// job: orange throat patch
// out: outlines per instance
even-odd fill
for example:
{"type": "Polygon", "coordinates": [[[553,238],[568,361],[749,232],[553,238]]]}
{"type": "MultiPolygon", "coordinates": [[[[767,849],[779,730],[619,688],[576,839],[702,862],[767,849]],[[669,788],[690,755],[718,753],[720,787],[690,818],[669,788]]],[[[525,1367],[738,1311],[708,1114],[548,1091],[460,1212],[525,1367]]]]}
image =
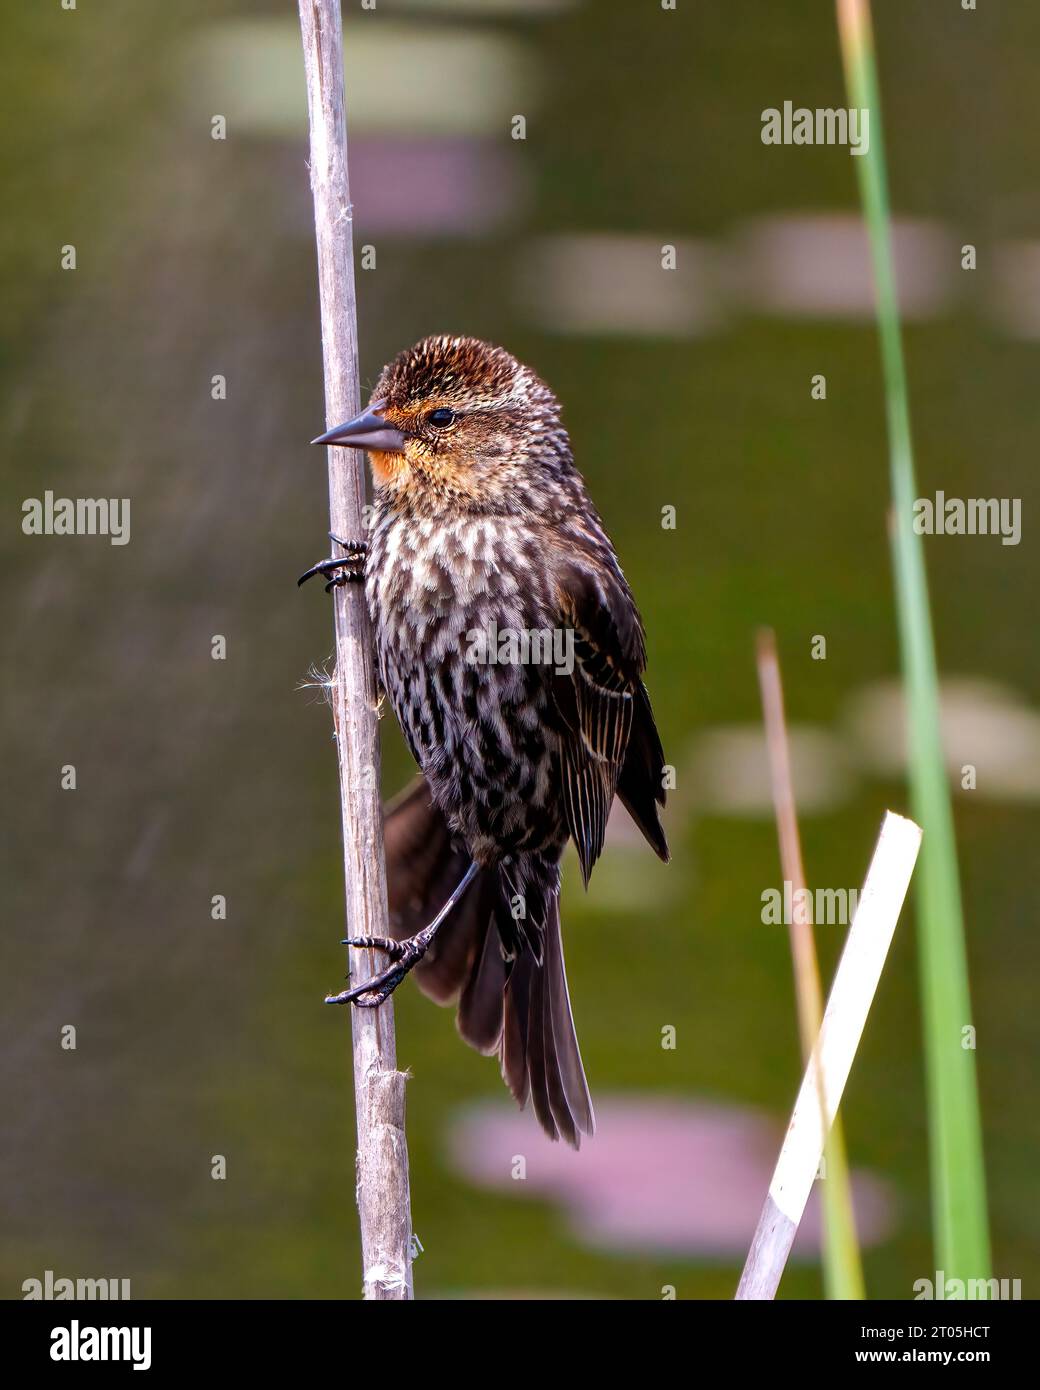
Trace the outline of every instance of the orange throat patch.
{"type": "Polygon", "coordinates": [[[398,479],[401,473],[406,466],[406,460],[402,454],[395,452],[386,452],[378,450],[368,450],[367,453],[375,484],[380,488],[390,486],[398,479]]]}

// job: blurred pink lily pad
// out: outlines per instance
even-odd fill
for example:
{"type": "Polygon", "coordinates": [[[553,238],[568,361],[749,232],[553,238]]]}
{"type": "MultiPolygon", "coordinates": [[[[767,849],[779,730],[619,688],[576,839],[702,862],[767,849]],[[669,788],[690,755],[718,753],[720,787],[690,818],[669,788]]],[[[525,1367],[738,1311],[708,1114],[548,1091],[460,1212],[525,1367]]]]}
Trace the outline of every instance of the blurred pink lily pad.
{"type": "MultiPolygon", "coordinates": [[[[632,1252],[660,1252],[694,1258],[744,1259],[772,1173],[783,1132],[777,1120],[749,1108],[694,1100],[615,1095],[596,1099],[597,1133],[577,1153],[544,1137],[530,1113],[512,1112],[496,1103],[479,1104],[460,1113],[449,1136],[453,1167],[477,1186],[556,1202],[563,1210],[576,1237],[589,1246],[632,1252]]],[[[869,1173],[853,1171],[853,1197],[861,1245],[871,1246],[885,1239],[893,1227],[892,1198],[887,1184],[869,1173]]],[[[794,1257],[810,1260],[819,1254],[820,1205],[814,1189],[796,1241],[794,1257]]]]}

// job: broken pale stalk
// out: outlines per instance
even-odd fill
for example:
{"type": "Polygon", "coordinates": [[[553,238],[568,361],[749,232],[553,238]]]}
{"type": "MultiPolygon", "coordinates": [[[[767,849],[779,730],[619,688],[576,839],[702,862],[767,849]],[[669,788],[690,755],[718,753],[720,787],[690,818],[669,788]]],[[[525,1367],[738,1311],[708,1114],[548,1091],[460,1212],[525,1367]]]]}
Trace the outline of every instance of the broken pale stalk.
{"type": "MultiPolygon", "coordinates": [[[[340,0],[299,0],[310,128],[310,166],[318,260],[327,428],[343,422],[359,410],[358,362],[350,196],[348,179],[340,0]]],[[[400,1300],[412,1298],[410,1195],[404,1116],[404,1075],[397,1070],[393,1004],[389,1000],[377,1009],[350,1008],[358,1139],[356,1191],[360,1220],[364,1298],[374,1300],[400,1300]]],[[[380,792],[377,698],[369,620],[360,586],[348,584],[333,588],[336,668],[331,694],[337,739],[345,869],[346,917],[349,935],[388,936],[387,901],[380,792]]],[[[331,532],[350,541],[362,538],[364,492],[363,461],[353,450],[329,448],[328,461],[331,532]]],[[[389,963],[380,952],[349,949],[351,978],[364,979],[389,963]]]]}
{"type": "Polygon", "coordinates": [[[807,1067],[736,1294],[737,1300],[769,1300],[775,1297],[822,1156],[829,1126],[837,1112],[867,1017],[873,1001],[918,854],[922,832],[914,822],[887,811],[836,975],[816,1043],[807,1067]],[[820,1104],[821,1086],[825,1099],[825,1113],[820,1104]]]}
{"type": "MultiPolygon", "coordinates": [[[[791,884],[792,918],[789,928],[803,1065],[807,1064],[819,1031],[823,1013],[822,992],[811,917],[794,905],[806,902],[806,884],[796,811],[780,671],[774,633],[769,629],[759,632],[757,647],[758,672],[783,878],[791,884]]],[[[824,1274],[827,1297],[846,1300],[865,1298],[865,1288],[856,1232],[846,1149],[840,1117],[836,1117],[825,1147],[822,1194],[824,1225],[824,1274]]],[[[826,1100],[821,1090],[820,1105],[826,1111],[826,1100]]]]}

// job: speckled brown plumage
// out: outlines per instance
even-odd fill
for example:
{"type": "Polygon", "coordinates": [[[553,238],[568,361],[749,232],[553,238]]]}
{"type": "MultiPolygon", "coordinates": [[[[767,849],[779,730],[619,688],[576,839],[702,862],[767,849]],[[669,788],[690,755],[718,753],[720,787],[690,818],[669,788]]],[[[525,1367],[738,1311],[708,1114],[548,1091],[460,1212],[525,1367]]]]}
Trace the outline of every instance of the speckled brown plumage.
{"type": "Polygon", "coordinates": [[[387,813],[386,836],[393,930],[398,939],[411,938],[442,906],[472,858],[481,871],[417,965],[417,981],[439,1002],[457,1001],[459,1031],[474,1047],[499,1055],[504,1078],[521,1105],[529,1098],[545,1131],[576,1145],[595,1123],[570,1011],[560,935],[559,862],[568,838],[573,839],[586,882],[601,851],[610,805],[617,794],[658,855],[668,858],[657,807],[664,803],[662,751],[644,684],[645,648],[641,620],[609,539],[574,465],[558,402],[545,383],[503,349],[470,338],[435,337],[401,354],[384,369],[372,395],[392,446],[369,449],[376,494],[364,577],[382,682],[422,777],[387,813]],[[573,663],[538,660],[474,661],[474,633],[551,632],[571,648],[573,663]]]}

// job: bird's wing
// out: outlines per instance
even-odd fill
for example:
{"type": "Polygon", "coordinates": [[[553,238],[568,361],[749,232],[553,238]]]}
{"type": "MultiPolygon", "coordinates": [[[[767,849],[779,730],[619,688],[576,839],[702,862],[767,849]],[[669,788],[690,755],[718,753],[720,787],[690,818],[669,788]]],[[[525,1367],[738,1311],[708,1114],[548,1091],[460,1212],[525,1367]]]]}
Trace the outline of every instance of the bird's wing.
{"type": "Polygon", "coordinates": [[[573,669],[567,674],[555,669],[552,679],[552,695],[566,725],[562,754],[563,799],[568,826],[577,848],[585,883],[602,848],[610,808],[624,768],[634,721],[649,711],[640,677],[645,665],[645,645],[641,621],[630,592],[620,573],[577,553],[557,570],[557,601],[559,626],[573,632],[573,669]]]}

